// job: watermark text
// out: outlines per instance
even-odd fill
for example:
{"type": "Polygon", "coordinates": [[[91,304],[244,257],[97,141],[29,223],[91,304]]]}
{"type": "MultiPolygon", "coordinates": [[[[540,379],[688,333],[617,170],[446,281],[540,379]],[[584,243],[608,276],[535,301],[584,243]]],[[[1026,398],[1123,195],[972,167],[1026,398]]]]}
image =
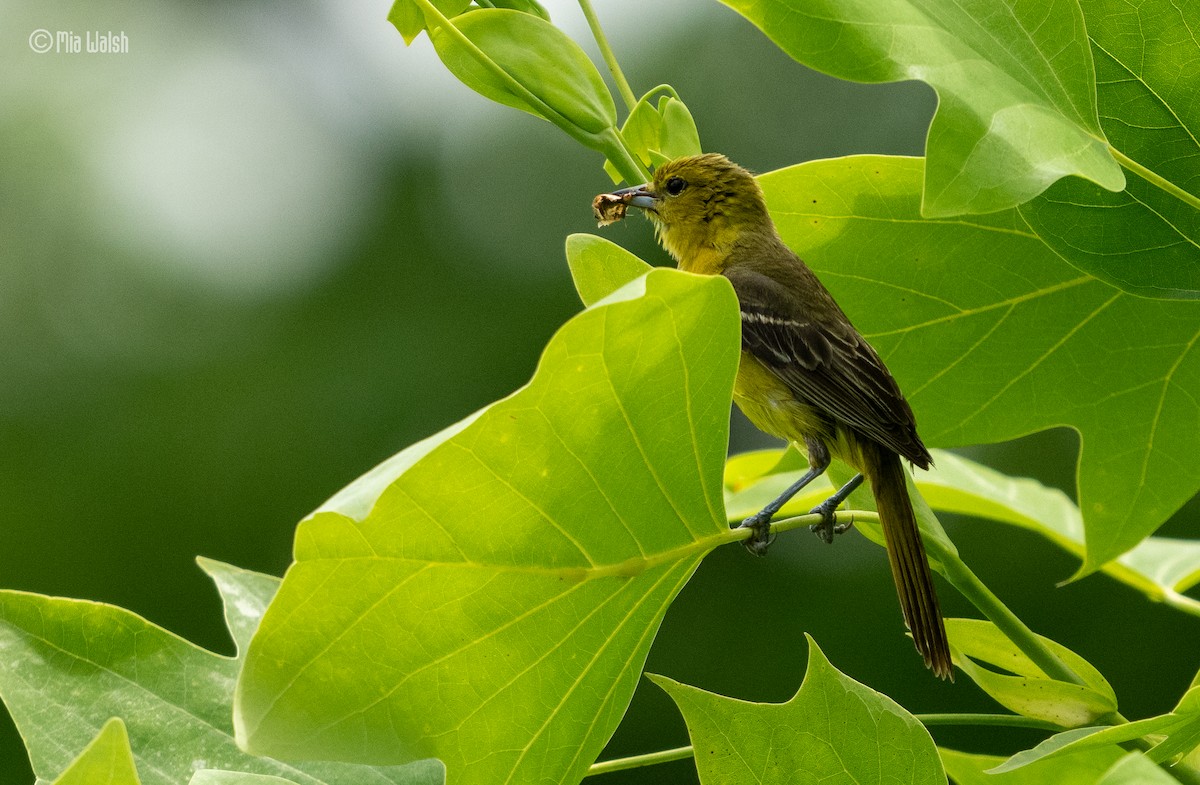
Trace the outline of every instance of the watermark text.
{"type": "Polygon", "coordinates": [[[28,39],[30,48],[35,52],[41,54],[51,53],[60,54],[127,54],[129,50],[129,40],[124,31],[86,31],[82,34],[65,30],[52,31],[40,28],[32,31],[28,39]]]}

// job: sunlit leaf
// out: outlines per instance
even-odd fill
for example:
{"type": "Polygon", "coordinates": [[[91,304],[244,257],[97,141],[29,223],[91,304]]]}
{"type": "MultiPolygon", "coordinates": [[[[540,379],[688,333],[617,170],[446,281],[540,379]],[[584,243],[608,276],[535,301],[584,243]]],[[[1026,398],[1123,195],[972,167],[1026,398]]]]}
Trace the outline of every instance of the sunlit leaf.
{"type": "Polygon", "coordinates": [[[536,0],[492,0],[492,4],[499,8],[505,8],[519,11],[537,16],[547,21],[551,21],[549,12],[536,0]]]}
{"type": "Polygon", "coordinates": [[[1131,752],[1112,766],[1099,781],[1095,785],[1177,785],[1179,781],[1139,752],[1131,752]]]}
{"type": "Polygon", "coordinates": [[[585,234],[572,234],[566,240],[566,255],[574,283],[581,299],[586,306],[592,305],[648,272],[653,268],[627,250],[603,238],[585,234]]]}
{"type": "Polygon", "coordinates": [[[97,736],[55,781],[52,785],[141,785],[138,775],[124,724],[117,718],[113,718],[104,724],[97,736]]]}
{"type": "Polygon", "coordinates": [[[1200,388],[1200,303],[1142,299],[1120,292],[1062,262],[1028,231],[1015,211],[955,220],[921,220],[918,208],[922,167],[920,159],[858,157],[806,164],[761,176],[760,180],[783,238],[815,269],[856,324],[882,354],[914,408],[924,441],[940,446],[1001,441],[1046,428],[1070,424],[1082,435],[1078,485],[1088,550],[1080,573],[1091,572],[1139,543],[1200,488],[1200,400],[1193,391],[1200,388]]]}
{"type": "Polygon", "coordinates": [[[250,773],[205,769],[196,772],[187,785],[297,785],[294,780],[269,775],[249,774],[250,773]]]}
{"type": "MultiPolygon", "coordinates": [[[[554,26],[538,16],[508,9],[481,9],[467,12],[453,19],[452,24],[490,59],[546,106],[583,131],[594,134],[616,125],[616,110],[611,95],[594,65],[578,45],[554,26]]],[[[491,100],[548,119],[547,112],[517,92],[502,78],[477,59],[476,55],[451,32],[439,26],[431,34],[434,47],[445,66],[463,83],[491,100]]]]}
{"type": "MultiPolygon", "coordinates": [[[[661,86],[647,93],[634,106],[621,129],[622,136],[629,150],[640,159],[643,165],[656,167],[676,158],[701,154],[702,150],[696,124],[685,104],[673,95],[658,95],[663,90],[672,90],[667,86],[661,86]],[[655,105],[654,98],[657,94],[659,100],[655,105]]],[[[623,179],[612,162],[605,162],[605,169],[616,183],[623,179]]]]}
{"type": "Polygon", "coordinates": [[[938,92],[938,108],[928,134],[923,214],[934,217],[1008,209],[1028,200],[1065,175],[1076,174],[1117,192],[1125,186],[1122,171],[1107,151],[1097,115],[1093,66],[1082,14],[1074,1],[1007,4],[1001,7],[934,0],[882,0],[852,4],[841,0],[722,0],[758,26],[789,55],[811,67],[841,78],[870,83],[920,79],[938,92]]]}
{"type": "Polygon", "coordinates": [[[214,582],[222,599],[226,624],[235,642],[239,656],[244,656],[248,644],[279,585],[280,578],[255,572],[214,560],[202,557],[197,559],[197,563],[214,582]]]}
{"type": "MultiPolygon", "coordinates": [[[[248,748],[274,756],[394,761],[438,756],[454,783],[576,781],[596,758],[628,705],[650,643],[667,606],[707,551],[730,537],[721,505],[720,480],[726,446],[729,402],[738,351],[735,298],[727,282],[659,268],[572,319],[551,339],[531,384],[485,410],[398,475],[360,520],[330,506],[299,525],[295,560],[251,645],[239,690],[236,719],[240,739],[248,748]]],[[[366,507],[364,495],[351,495],[355,511],[366,507]]]]}
{"type": "Polygon", "coordinates": [[[750,703],[710,693],[660,676],[649,677],[670,694],[684,716],[695,752],[696,766],[703,784],[740,783],[852,782],[861,785],[880,783],[911,785],[946,783],[941,762],[929,733],[919,721],[886,696],[852,680],[833,667],[809,637],[809,660],[804,680],[797,694],[785,704],[750,703]]]}

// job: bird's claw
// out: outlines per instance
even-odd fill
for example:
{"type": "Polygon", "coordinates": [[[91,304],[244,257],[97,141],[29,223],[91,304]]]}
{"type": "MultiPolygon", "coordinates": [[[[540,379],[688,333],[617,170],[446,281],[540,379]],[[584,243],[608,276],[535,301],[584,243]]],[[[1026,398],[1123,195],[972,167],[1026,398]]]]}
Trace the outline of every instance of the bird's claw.
{"type": "Polygon", "coordinates": [[[770,516],[760,512],[743,520],[737,528],[746,528],[752,531],[752,536],[743,541],[743,546],[752,554],[760,557],[765,556],[774,539],[770,529],[770,516]]]}
{"type": "Polygon", "coordinates": [[[854,523],[852,518],[844,523],[837,523],[837,516],[836,512],[837,504],[836,500],[830,499],[815,507],[809,513],[822,515],[822,520],[810,526],[810,530],[827,544],[832,544],[834,537],[847,531],[853,527],[854,523]]]}

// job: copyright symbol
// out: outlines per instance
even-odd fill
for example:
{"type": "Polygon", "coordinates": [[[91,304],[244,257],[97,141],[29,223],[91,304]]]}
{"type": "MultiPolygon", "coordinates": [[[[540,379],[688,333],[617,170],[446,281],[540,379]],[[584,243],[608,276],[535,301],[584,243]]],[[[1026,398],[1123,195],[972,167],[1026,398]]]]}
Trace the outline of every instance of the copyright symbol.
{"type": "Polygon", "coordinates": [[[42,29],[36,29],[29,35],[29,45],[32,50],[37,53],[47,53],[53,46],[53,36],[48,30],[42,29]]]}

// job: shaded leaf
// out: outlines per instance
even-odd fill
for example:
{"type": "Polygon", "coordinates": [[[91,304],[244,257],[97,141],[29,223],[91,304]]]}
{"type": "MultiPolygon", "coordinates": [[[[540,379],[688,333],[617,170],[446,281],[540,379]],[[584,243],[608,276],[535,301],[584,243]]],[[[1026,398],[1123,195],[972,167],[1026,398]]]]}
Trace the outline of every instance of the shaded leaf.
{"type": "Polygon", "coordinates": [[[125,727],[120,719],[112,718],[105,723],[96,737],[59,777],[55,779],[53,785],[141,785],[137,772],[125,727]]]}
{"type": "MultiPolygon", "coordinates": [[[[1081,0],[1095,64],[1101,127],[1113,146],[1142,167],[1200,198],[1200,47],[1193,28],[1200,8],[1193,2],[1181,4],[1172,0],[1144,0],[1135,4],[1117,0],[1081,0]]],[[[1045,242],[1074,266],[1123,289],[1150,297],[1200,298],[1200,209],[1143,177],[1133,173],[1124,192],[1113,193],[1078,180],[1066,179],[1021,208],[1022,215],[1045,242]]]]}
{"type": "MultiPolygon", "coordinates": [[[[250,756],[236,747],[232,725],[232,698],[238,667],[237,661],[205,651],[127,611],[107,605],[9,591],[0,594],[0,693],[26,743],[34,773],[47,780],[71,763],[70,755],[90,742],[114,716],[123,720],[143,785],[176,785],[188,781],[196,769],[215,768],[283,776],[299,785],[432,785],[443,781],[443,768],[435,760],[388,768],[321,763],[294,765],[250,756]]],[[[252,594],[265,576],[242,572],[246,586],[225,596],[252,594]]],[[[220,566],[227,588],[237,582],[239,571],[220,566]]]]}
{"type": "Polygon", "coordinates": [[[1160,737],[1150,754],[1158,761],[1169,760],[1186,754],[1195,747],[1195,733],[1200,720],[1200,690],[1194,688],[1187,693],[1173,712],[1124,724],[1074,729],[1050,737],[1033,748],[1015,754],[994,769],[996,774],[1021,768],[1044,759],[1076,753],[1081,750],[1114,746],[1149,736],[1160,737]]]}
{"type": "MultiPolygon", "coordinates": [[[[453,19],[452,24],[500,68],[528,90],[548,108],[587,133],[597,133],[616,125],[616,110],[611,95],[594,65],[578,45],[554,26],[538,16],[508,9],[482,9],[470,11],[453,19]]],[[[514,91],[506,81],[487,67],[453,34],[438,26],[431,34],[434,47],[446,68],[467,86],[494,101],[551,120],[545,110],[514,91]]]]}
{"type": "Polygon", "coordinates": [[[1084,680],[1084,685],[1060,681],[1049,677],[991,622],[971,619],[946,619],[946,629],[955,664],[992,698],[1010,710],[1028,717],[1049,721],[1064,727],[1075,727],[1091,722],[1116,710],[1117,700],[1112,688],[1100,673],[1084,659],[1060,644],[1041,636],[1037,636],[1064,664],[1084,680]],[[1008,671],[1004,674],[978,666],[977,661],[1008,671]]]}
{"type": "MultiPolygon", "coordinates": [[[[395,0],[386,18],[399,30],[407,46],[411,44],[428,26],[424,11],[414,0],[395,0]]],[[[445,17],[452,18],[464,12],[470,5],[471,0],[430,0],[445,17]]]]}
{"type": "MultiPolygon", "coordinates": [[[[920,493],[934,510],[972,516],[1015,525],[1035,532],[1083,560],[1085,553],[1083,522],[1077,507],[1064,493],[1028,478],[1013,478],[954,453],[934,449],[934,467],[928,472],[913,472],[913,478],[920,493]]],[[[1200,602],[1182,594],[1200,581],[1200,541],[1149,537],[1117,559],[1102,566],[1101,571],[1157,601],[1162,601],[1192,615],[1200,615],[1200,602]]],[[[735,455],[725,464],[726,507],[732,522],[752,514],[798,478],[808,468],[804,460],[794,449],[770,449],[735,455]]],[[[782,508],[780,516],[802,514],[832,493],[832,485],[824,476],[782,508]]]]}
{"type": "Polygon", "coordinates": [[[866,785],[883,782],[910,785],[945,783],[945,776],[934,743],[923,725],[891,699],[851,679],[832,667],[810,636],[808,667],[798,694],[784,704],[751,703],[710,693],[660,676],[648,676],[674,699],[687,723],[701,782],[707,785],[719,783],[818,783],[826,781],[843,781],[866,785]]]}
{"type": "Polygon", "coordinates": [[[811,67],[837,77],[865,82],[924,80],[938,93],[939,103],[929,131],[922,213],[934,217],[1009,209],[1033,197],[1064,176],[1076,174],[1115,192],[1125,187],[1121,169],[1108,153],[1097,115],[1093,66],[1083,19],[1077,3],[1070,1],[1007,4],[1003,9],[936,0],[885,0],[854,4],[830,0],[722,0],[759,27],[789,55],[811,67]]]}
{"type": "Polygon", "coordinates": [[[971,754],[939,748],[939,752],[947,772],[953,781],[960,785],[1093,785],[1123,755],[1123,751],[1113,745],[1042,760],[1021,769],[999,773],[992,770],[1005,759],[997,756],[971,754]]]}
{"type": "MultiPolygon", "coordinates": [[[[531,384],[492,406],[410,465],[381,494],[364,519],[356,520],[328,505],[298,527],[295,562],[253,641],[239,687],[236,721],[243,744],[264,754],[394,762],[433,755],[444,760],[455,783],[578,780],[602,748],[628,705],[648,648],[666,607],[708,550],[731,537],[721,508],[720,479],[727,439],[728,409],[738,353],[736,303],[728,282],[658,268],[568,322],[549,343],[531,384]]],[[[365,497],[354,494],[355,510],[365,507],[365,497]]]]}
{"type": "Polygon", "coordinates": [[[851,317],[885,359],[913,406],[925,442],[940,446],[997,442],[1066,423],[1082,434],[1078,486],[1088,548],[1081,574],[1093,571],[1139,543],[1200,488],[1200,410],[1200,303],[1138,299],[1076,270],[1048,251],[1013,211],[950,221],[921,220],[918,207],[922,169],[921,160],[870,156],[815,162],[763,175],[760,180],[783,238],[813,267],[851,317]]]}

